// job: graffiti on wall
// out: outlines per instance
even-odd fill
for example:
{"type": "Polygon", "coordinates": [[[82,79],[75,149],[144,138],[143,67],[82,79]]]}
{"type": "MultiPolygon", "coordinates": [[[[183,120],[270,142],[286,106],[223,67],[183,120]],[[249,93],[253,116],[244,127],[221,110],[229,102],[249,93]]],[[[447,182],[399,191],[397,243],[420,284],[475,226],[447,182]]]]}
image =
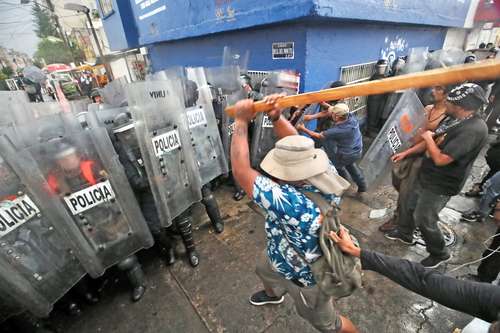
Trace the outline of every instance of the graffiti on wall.
{"type": "Polygon", "coordinates": [[[233,0],[215,0],[215,15],[218,23],[227,22],[231,22],[236,20],[235,16],[235,12],[236,12],[234,8],[231,4],[233,0]]]}
{"type": "Polygon", "coordinates": [[[405,53],[408,49],[409,44],[406,39],[398,35],[393,38],[388,37],[390,36],[386,36],[384,41],[384,45],[381,49],[380,54],[380,59],[386,59],[390,65],[396,60],[398,56],[405,55],[405,53]]]}

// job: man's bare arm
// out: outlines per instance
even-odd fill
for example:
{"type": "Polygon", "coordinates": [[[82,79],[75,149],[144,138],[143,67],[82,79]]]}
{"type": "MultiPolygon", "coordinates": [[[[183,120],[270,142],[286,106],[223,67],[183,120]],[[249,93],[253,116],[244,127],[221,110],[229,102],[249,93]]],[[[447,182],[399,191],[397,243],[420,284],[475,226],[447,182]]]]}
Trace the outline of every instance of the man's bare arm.
{"type": "Polygon", "coordinates": [[[250,160],[248,140],[248,126],[250,118],[245,119],[245,112],[249,113],[248,108],[253,109],[253,103],[248,100],[236,103],[237,115],[235,122],[235,126],[231,142],[231,160],[233,177],[234,177],[236,181],[251,198],[253,195],[253,185],[259,173],[251,167],[250,160]],[[244,114],[240,118],[239,114],[244,114]]]}
{"type": "Polygon", "coordinates": [[[298,130],[305,133],[311,137],[319,140],[324,139],[324,135],[321,133],[316,132],[308,129],[302,124],[298,126],[298,130]]]}
{"type": "Polygon", "coordinates": [[[435,164],[435,165],[440,166],[444,166],[449,164],[453,162],[455,160],[447,154],[443,154],[440,149],[435,142],[433,137],[433,133],[429,131],[426,131],[422,136],[423,139],[426,143],[426,149],[429,155],[435,164]]]}

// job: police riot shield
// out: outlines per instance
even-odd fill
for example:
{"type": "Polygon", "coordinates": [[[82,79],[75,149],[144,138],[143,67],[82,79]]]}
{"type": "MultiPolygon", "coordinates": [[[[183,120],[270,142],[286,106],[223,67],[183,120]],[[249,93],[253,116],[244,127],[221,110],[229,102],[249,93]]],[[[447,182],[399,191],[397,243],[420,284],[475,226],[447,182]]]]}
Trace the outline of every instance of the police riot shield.
{"type": "MultiPolygon", "coordinates": [[[[253,126],[253,130],[250,154],[251,163],[254,168],[258,168],[262,160],[269,151],[273,148],[275,143],[278,139],[274,131],[272,122],[265,113],[259,113],[255,119],[253,126]]],[[[298,85],[297,76],[291,72],[281,71],[283,72],[273,72],[266,76],[262,82],[260,91],[263,96],[265,96],[277,93],[284,93],[288,95],[296,94],[298,91],[298,85]]],[[[288,118],[287,114],[290,110],[284,110],[284,116],[288,118]]]]}
{"type": "Polygon", "coordinates": [[[189,131],[194,145],[194,151],[199,168],[202,184],[206,184],[217,177],[228,172],[227,162],[218,129],[214,110],[212,102],[213,98],[211,90],[207,82],[204,70],[201,66],[197,68],[186,68],[187,79],[184,83],[185,93],[185,114],[188,124],[189,131]]]}
{"type": "Polygon", "coordinates": [[[413,48],[409,50],[407,61],[402,71],[405,74],[413,73],[417,72],[424,71],[428,63],[429,57],[428,47],[416,47],[418,48],[413,48]]]}
{"type": "Polygon", "coordinates": [[[70,219],[70,223],[76,227],[81,240],[76,243],[85,258],[85,267],[89,274],[94,277],[102,275],[106,269],[142,249],[152,246],[153,240],[107,133],[104,128],[95,128],[67,133],[63,136],[30,146],[25,150],[32,156],[46,181],[49,195],[61,208],[70,219]]]}
{"type": "Polygon", "coordinates": [[[103,108],[96,104],[91,104],[88,109],[88,113],[85,115],[86,123],[89,128],[93,128],[102,127],[106,129],[111,138],[113,137],[112,133],[114,126],[114,120],[117,115],[121,113],[128,113],[128,106],[120,107],[113,107],[107,106],[103,108]]]}
{"type": "MultiPolygon", "coordinates": [[[[49,141],[55,138],[67,136],[76,131],[79,131],[81,127],[75,115],[70,112],[62,112],[50,113],[36,117],[30,112],[24,114],[27,116],[18,125],[18,130],[21,136],[22,145],[26,147],[49,141]]],[[[44,104],[42,103],[30,103],[33,104],[44,104]]]]}
{"type": "Polygon", "coordinates": [[[103,88],[99,89],[103,102],[113,107],[119,107],[126,106],[127,104],[126,90],[127,80],[124,76],[114,80],[110,82],[103,88]]]}
{"type": "Polygon", "coordinates": [[[47,195],[44,179],[32,159],[23,152],[14,147],[5,136],[0,136],[0,169],[1,175],[0,198],[0,265],[9,275],[3,279],[15,276],[14,283],[10,283],[10,289],[19,294],[19,299],[26,309],[38,316],[45,316],[50,312],[52,305],[84,276],[85,271],[77,256],[80,252],[78,246],[73,245],[79,240],[76,228],[72,226],[72,221],[68,219],[63,209],[52,202],[47,195]]]}
{"type": "Polygon", "coordinates": [[[231,139],[234,129],[234,118],[231,117],[224,111],[227,106],[232,105],[241,100],[246,98],[246,94],[239,79],[240,71],[239,67],[235,66],[228,66],[222,67],[205,68],[206,79],[209,84],[216,93],[215,100],[215,108],[219,109],[221,113],[220,133],[223,147],[228,163],[228,169],[230,169],[230,153],[231,139]]]}
{"type": "Polygon", "coordinates": [[[135,121],[135,129],[143,160],[163,227],[169,226],[174,218],[183,212],[193,204],[201,200],[201,181],[191,139],[185,114],[181,112],[184,108],[182,100],[180,84],[176,87],[174,82],[168,79],[159,81],[149,81],[132,83],[126,88],[129,102],[129,109],[135,121]]]}
{"type": "Polygon", "coordinates": [[[434,69],[443,67],[447,67],[464,63],[466,57],[466,53],[462,50],[457,48],[451,48],[449,49],[443,49],[437,50],[429,54],[429,61],[427,67],[430,69],[434,69]]]}
{"type": "Polygon", "coordinates": [[[402,96],[392,113],[366,153],[361,161],[360,166],[363,169],[366,181],[369,187],[375,185],[377,180],[381,180],[387,171],[391,169],[391,156],[408,148],[412,145],[414,137],[421,132],[422,128],[425,124],[425,115],[423,106],[415,92],[412,90],[407,90],[402,96]]]}

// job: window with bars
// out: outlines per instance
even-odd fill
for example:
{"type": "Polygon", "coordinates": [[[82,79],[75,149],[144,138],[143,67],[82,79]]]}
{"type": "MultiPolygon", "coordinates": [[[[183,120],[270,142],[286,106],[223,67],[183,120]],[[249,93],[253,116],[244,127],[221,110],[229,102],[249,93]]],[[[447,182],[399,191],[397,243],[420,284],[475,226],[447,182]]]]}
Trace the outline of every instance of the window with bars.
{"type": "Polygon", "coordinates": [[[98,1],[104,18],[110,15],[114,12],[113,7],[112,0],[100,0],[98,1]]]}
{"type": "MultiPolygon", "coordinates": [[[[344,66],[341,67],[340,79],[347,84],[352,84],[361,82],[369,80],[375,71],[376,61],[354,65],[344,66]]],[[[358,117],[362,117],[366,114],[367,96],[359,96],[357,97],[350,98],[346,101],[351,111],[357,113],[358,117]]]]}

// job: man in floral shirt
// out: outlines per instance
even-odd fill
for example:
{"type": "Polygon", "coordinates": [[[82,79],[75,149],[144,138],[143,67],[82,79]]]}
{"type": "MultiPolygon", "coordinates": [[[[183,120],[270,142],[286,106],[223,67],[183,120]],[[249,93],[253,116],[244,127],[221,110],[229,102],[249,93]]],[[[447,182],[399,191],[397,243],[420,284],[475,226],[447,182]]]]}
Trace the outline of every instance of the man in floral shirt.
{"type": "MultiPolygon", "coordinates": [[[[284,301],[284,296],[287,292],[294,301],[297,312],[321,332],[358,332],[351,321],[339,314],[331,297],[321,292],[316,284],[309,265],[322,256],[318,238],[320,226],[323,218],[319,208],[303,193],[308,192],[319,192],[329,201],[338,201],[339,197],[346,188],[346,181],[338,176],[323,150],[314,148],[314,143],[311,139],[298,135],[296,130],[285,118],[281,117],[281,110],[276,108],[267,114],[273,122],[274,131],[280,139],[272,150],[265,157],[260,166],[269,176],[262,175],[250,166],[248,142],[248,124],[255,117],[252,100],[244,100],[236,104],[235,128],[232,139],[231,152],[231,159],[233,174],[236,180],[249,196],[267,212],[266,225],[267,248],[258,260],[256,272],[262,281],[264,289],[251,296],[250,303],[254,305],[279,304],[284,301]]],[[[274,95],[266,98],[265,102],[274,106],[280,96],[274,95]]]]}

